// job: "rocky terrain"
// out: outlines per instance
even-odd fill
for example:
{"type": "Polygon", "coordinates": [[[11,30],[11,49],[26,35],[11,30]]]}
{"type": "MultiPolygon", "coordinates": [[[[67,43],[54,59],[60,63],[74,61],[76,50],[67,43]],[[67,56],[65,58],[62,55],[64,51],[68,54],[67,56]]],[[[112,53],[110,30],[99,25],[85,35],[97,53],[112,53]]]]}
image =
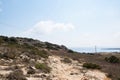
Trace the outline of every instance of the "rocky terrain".
{"type": "MultiPolygon", "coordinates": [[[[44,42],[36,40],[25,38],[14,37],[10,37],[0,36],[0,80],[112,80],[112,78],[109,74],[105,68],[105,71],[103,66],[101,66],[97,65],[96,62],[95,58],[93,56],[97,56],[96,55],[90,54],[80,54],[69,49],[63,45],[58,45],[47,42],[44,42]],[[90,63],[90,64],[90,67],[82,66],[86,63],[89,63],[87,60],[88,59],[93,60],[91,57],[92,57],[95,59],[94,64],[90,63]],[[91,66],[92,64],[92,68],[91,66]]],[[[99,60],[98,60],[99,64],[103,62],[99,60]]],[[[97,59],[101,58],[99,57],[97,57],[97,59]]],[[[115,78],[118,80],[119,80],[119,78],[115,78]]],[[[97,55],[102,56],[98,54],[97,54],[97,55]]],[[[119,65],[118,63],[117,65],[119,65]]]]}
{"type": "MultiPolygon", "coordinates": [[[[8,80],[73,80],[73,79],[76,80],[110,80],[110,79],[106,77],[105,73],[102,72],[98,70],[91,70],[85,69],[82,67],[82,63],[78,63],[77,61],[73,61],[72,59],[72,63],[66,63],[62,62],[62,58],[58,56],[49,56],[49,57],[46,62],[47,65],[51,68],[51,72],[49,73],[43,72],[35,68],[34,66],[30,65],[21,64],[13,65],[2,65],[0,66],[0,70],[1,80],[6,80],[7,80],[7,79],[4,79],[7,77],[8,79],[8,80]],[[31,72],[28,71],[32,70],[31,71],[31,72]],[[19,73],[22,72],[22,74],[19,73]],[[12,75],[13,74],[15,75],[12,75]]],[[[39,60],[36,62],[43,63],[45,62],[41,60],[39,60]]]]}

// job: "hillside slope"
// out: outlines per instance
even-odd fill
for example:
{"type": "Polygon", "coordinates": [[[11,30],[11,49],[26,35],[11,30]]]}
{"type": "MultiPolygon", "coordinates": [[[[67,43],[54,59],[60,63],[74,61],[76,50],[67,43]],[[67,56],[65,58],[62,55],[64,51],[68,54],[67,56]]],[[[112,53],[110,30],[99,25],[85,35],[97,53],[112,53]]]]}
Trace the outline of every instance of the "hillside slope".
{"type": "Polygon", "coordinates": [[[0,36],[0,79],[3,80],[74,80],[112,80],[105,75],[108,74],[101,71],[98,69],[88,69],[83,67],[83,64],[86,63],[86,58],[80,58],[85,54],[79,54],[69,49],[62,45],[58,45],[47,42],[44,42],[36,40],[25,38],[14,37],[10,37],[0,36]]]}

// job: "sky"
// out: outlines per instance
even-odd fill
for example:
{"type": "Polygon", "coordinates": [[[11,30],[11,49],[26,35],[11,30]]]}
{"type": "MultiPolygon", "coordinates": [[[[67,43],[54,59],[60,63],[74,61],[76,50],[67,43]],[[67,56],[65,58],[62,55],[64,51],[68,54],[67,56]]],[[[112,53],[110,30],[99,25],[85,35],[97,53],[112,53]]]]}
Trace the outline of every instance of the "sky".
{"type": "Polygon", "coordinates": [[[104,47],[120,47],[120,0],[0,0],[0,35],[8,36],[25,37],[37,39],[42,41],[46,41],[61,45],[64,45],[68,47],[91,47],[97,45],[95,46],[104,47]]]}

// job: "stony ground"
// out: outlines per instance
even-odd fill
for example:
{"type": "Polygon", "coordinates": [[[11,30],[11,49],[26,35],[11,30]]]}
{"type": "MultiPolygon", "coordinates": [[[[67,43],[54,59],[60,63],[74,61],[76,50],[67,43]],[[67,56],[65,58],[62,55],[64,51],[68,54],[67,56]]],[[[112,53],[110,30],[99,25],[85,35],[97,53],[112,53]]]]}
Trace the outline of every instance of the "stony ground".
{"type": "MultiPolygon", "coordinates": [[[[35,74],[28,75],[27,73],[27,69],[28,67],[27,66],[23,64],[24,65],[20,64],[18,64],[16,65],[20,67],[19,68],[23,71],[23,75],[28,79],[26,80],[110,80],[112,79],[107,78],[105,74],[105,73],[102,72],[98,70],[89,70],[82,67],[82,64],[84,63],[78,63],[78,62],[74,60],[70,60],[73,62],[69,63],[66,63],[62,62],[63,58],[59,56],[57,56],[51,55],[53,56],[49,56],[49,58],[45,61],[48,66],[51,67],[51,72],[49,73],[44,73],[37,71],[33,65],[32,68],[36,70],[36,72],[35,74]]],[[[4,78],[8,75],[12,73],[10,72],[13,72],[13,67],[15,67],[15,65],[7,66],[9,65],[0,65],[0,75],[1,79],[0,80],[8,80],[4,78]]],[[[42,60],[39,60],[39,62],[42,62],[42,60]]]]}
{"type": "Polygon", "coordinates": [[[71,63],[67,64],[60,61],[63,59],[57,56],[50,56],[49,59],[49,66],[53,68],[52,69],[51,76],[53,76],[52,80],[111,80],[107,78],[105,74],[106,73],[101,72],[97,70],[89,70],[85,69],[82,67],[82,63],[78,63],[77,61],[73,61],[72,59],[72,65],[71,63]]]}

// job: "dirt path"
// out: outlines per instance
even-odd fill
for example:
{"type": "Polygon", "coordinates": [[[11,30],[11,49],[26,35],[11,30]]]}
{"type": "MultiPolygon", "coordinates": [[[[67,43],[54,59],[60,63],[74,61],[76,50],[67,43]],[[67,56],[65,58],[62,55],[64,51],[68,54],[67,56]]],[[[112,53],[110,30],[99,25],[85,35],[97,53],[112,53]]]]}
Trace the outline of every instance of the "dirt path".
{"type": "MultiPolygon", "coordinates": [[[[109,80],[105,75],[104,73],[97,70],[85,70],[80,66],[79,67],[77,62],[74,63],[73,61],[72,64],[66,64],[62,62],[61,63],[61,58],[57,56],[50,56],[49,59],[49,65],[52,69],[51,75],[52,79],[53,80],[109,80]]],[[[78,64],[80,65],[82,64],[78,64]]]]}

